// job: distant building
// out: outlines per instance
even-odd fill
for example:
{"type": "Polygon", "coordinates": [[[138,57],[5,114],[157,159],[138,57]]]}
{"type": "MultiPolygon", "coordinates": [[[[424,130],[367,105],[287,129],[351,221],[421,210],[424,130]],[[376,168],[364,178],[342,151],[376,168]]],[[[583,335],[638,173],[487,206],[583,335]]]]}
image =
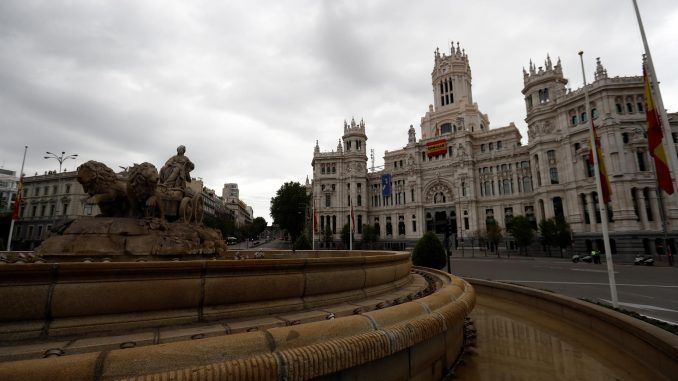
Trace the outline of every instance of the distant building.
{"type": "MultiPolygon", "coordinates": [[[[596,192],[593,167],[586,161],[589,150],[589,122],[593,119],[600,137],[613,194],[609,209],[612,253],[630,257],[638,253],[664,255],[656,181],[644,131],[646,127],[643,76],[610,77],[599,59],[595,68],[594,81],[589,85],[591,116],[585,112],[583,89],[567,90],[560,61],[554,64],[548,56],[544,65],[537,68],[533,63],[523,72],[528,144],[521,145],[521,135],[514,124],[491,129],[488,116],[480,111],[472,96],[471,71],[467,54],[457,46],[446,54],[435,51],[432,75],[433,101],[419,123],[421,139],[417,140],[414,126],[409,127],[405,147],[384,152],[384,167],[369,171],[366,127],[363,121],[344,122],[343,134],[335,150],[322,153],[317,142],[313,154],[313,198],[321,230],[330,229],[338,240],[342,226],[349,221],[351,204],[355,215],[357,238],[361,236],[363,224],[374,225],[382,241],[414,242],[428,230],[443,235],[447,228],[452,232],[452,245],[457,246],[466,239],[482,235],[488,223],[497,222],[503,229],[515,215],[524,215],[536,225],[540,220],[561,216],[570,223],[576,251],[602,250],[600,199],[596,192]]],[[[670,244],[675,252],[678,218],[678,195],[664,199],[664,214],[668,216],[670,244]]],[[[678,137],[678,114],[671,114],[671,126],[674,145],[678,137]]],[[[507,248],[515,247],[510,236],[504,242],[507,248]]]]}
{"type": "Polygon", "coordinates": [[[237,183],[225,183],[222,192],[222,197],[224,204],[224,206],[234,218],[236,226],[242,226],[253,222],[253,209],[239,198],[239,191],[237,183]]]}
{"type": "Polygon", "coordinates": [[[208,215],[213,217],[217,215],[218,210],[222,207],[223,202],[221,198],[217,196],[215,191],[209,188],[205,187],[201,179],[192,179],[191,183],[187,183],[187,187],[191,189],[195,193],[201,193],[203,197],[203,211],[204,215],[208,215]]]}
{"type": "Polygon", "coordinates": [[[239,193],[238,184],[236,183],[226,183],[223,188],[222,191],[222,198],[227,201],[234,199],[237,200],[239,199],[239,193]]]}
{"type": "Polygon", "coordinates": [[[8,170],[4,169],[0,169],[0,214],[3,213],[11,212],[13,207],[16,194],[17,186],[18,182],[18,178],[15,171],[8,170]]]}
{"type": "Polygon", "coordinates": [[[19,210],[19,217],[16,223],[13,236],[13,249],[31,250],[40,244],[54,225],[62,221],[71,219],[81,216],[94,216],[99,214],[98,206],[84,203],[87,196],[78,182],[76,171],[64,172],[60,174],[55,171],[51,171],[41,175],[30,176],[24,178],[24,185],[21,203],[19,210]]]}

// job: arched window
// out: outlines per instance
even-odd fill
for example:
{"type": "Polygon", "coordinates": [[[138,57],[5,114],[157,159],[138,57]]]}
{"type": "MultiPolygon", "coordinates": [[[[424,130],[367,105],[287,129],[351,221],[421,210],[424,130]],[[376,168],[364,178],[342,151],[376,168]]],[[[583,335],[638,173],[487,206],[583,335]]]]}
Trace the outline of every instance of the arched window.
{"type": "Polygon", "coordinates": [[[633,107],[632,103],[628,102],[626,105],[627,112],[629,113],[633,113],[633,107]]]}
{"type": "Polygon", "coordinates": [[[594,120],[598,118],[598,112],[596,108],[592,108],[594,109],[591,109],[591,116],[593,120],[594,118],[594,120]]]}
{"type": "Polygon", "coordinates": [[[578,123],[578,119],[576,114],[571,116],[571,124],[572,126],[576,126],[578,123]]]}
{"type": "Polygon", "coordinates": [[[504,179],[502,182],[503,193],[507,195],[511,195],[511,191],[508,179],[504,179]]]}
{"type": "Polygon", "coordinates": [[[587,116],[586,112],[582,112],[581,115],[581,122],[583,123],[587,121],[587,116]]]}
{"type": "Polygon", "coordinates": [[[451,123],[443,123],[440,127],[440,132],[441,134],[450,133],[452,132],[452,127],[451,123]]]}
{"type": "Polygon", "coordinates": [[[644,112],[644,100],[642,96],[638,96],[637,98],[637,102],[636,107],[637,105],[638,112],[644,112]]]}
{"type": "Polygon", "coordinates": [[[561,197],[554,197],[552,200],[554,210],[554,214],[556,218],[564,218],[564,213],[562,199],[561,197]]]}

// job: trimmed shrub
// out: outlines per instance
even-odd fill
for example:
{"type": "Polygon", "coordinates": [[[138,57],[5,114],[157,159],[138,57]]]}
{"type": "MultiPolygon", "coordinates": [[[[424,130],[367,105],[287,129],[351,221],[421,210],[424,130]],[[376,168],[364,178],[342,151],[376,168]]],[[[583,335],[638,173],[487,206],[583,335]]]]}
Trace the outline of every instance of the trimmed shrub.
{"type": "Polygon", "coordinates": [[[432,232],[426,232],[423,236],[417,243],[413,251],[412,257],[412,261],[415,266],[419,266],[428,267],[436,269],[442,269],[446,264],[446,254],[443,245],[437,236],[432,232]]]}
{"type": "Polygon", "coordinates": [[[294,243],[294,249],[297,250],[310,250],[312,249],[312,245],[308,238],[307,238],[305,234],[301,234],[294,243]]]}

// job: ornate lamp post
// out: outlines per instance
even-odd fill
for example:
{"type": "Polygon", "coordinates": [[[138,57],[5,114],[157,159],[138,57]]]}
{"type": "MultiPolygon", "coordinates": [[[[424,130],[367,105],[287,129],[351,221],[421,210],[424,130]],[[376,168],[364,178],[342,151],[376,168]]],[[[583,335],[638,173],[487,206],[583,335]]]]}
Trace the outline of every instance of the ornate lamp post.
{"type": "Polygon", "coordinates": [[[49,156],[44,156],[44,159],[56,159],[59,163],[59,171],[57,177],[58,182],[56,195],[57,197],[57,201],[55,207],[55,212],[52,217],[53,217],[53,224],[54,224],[58,210],[59,204],[59,198],[61,194],[61,177],[63,162],[69,159],[76,159],[79,154],[70,154],[66,155],[66,154],[63,150],[60,155],[55,154],[50,152],[45,152],[49,156]]]}

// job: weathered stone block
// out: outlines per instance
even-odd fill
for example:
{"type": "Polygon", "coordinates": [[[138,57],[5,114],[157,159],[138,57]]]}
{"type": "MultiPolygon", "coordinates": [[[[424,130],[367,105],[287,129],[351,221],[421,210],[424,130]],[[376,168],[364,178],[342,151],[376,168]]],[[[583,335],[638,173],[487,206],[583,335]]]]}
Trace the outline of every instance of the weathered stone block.
{"type": "Polygon", "coordinates": [[[101,235],[88,235],[90,234],[78,236],[72,243],[73,253],[77,255],[110,255],[124,251],[124,237],[101,235]]]}
{"type": "Polygon", "coordinates": [[[0,321],[40,320],[45,317],[45,310],[49,289],[49,284],[43,284],[39,285],[32,285],[4,286],[0,287],[0,300],[2,304],[2,308],[0,308],[0,321]]]}
{"type": "Polygon", "coordinates": [[[141,236],[131,236],[126,238],[125,243],[125,253],[131,255],[151,255],[155,253],[157,246],[161,244],[162,238],[152,235],[143,235],[141,236]]]}
{"type": "Polygon", "coordinates": [[[122,218],[120,219],[116,219],[111,222],[109,230],[109,234],[116,235],[129,235],[131,236],[144,235],[149,233],[149,230],[143,220],[122,218]]]}
{"type": "Polygon", "coordinates": [[[444,335],[440,334],[425,341],[417,344],[409,349],[410,353],[410,375],[414,376],[420,373],[429,374],[433,375],[434,364],[444,358],[445,350],[445,344],[444,335]]]}
{"type": "Polygon", "coordinates": [[[108,234],[112,219],[108,218],[81,217],[76,220],[72,222],[70,226],[65,230],[64,235],[98,234],[108,234]]]}
{"type": "Polygon", "coordinates": [[[271,300],[298,297],[303,296],[304,286],[304,277],[302,273],[274,274],[268,274],[264,272],[252,273],[251,276],[207,276],[205,279],[205,306],[233,303],[266,300],[271,300]]]}
{"type": "Polygon", "coordinates": [[[130,280],[123,282],[94,282],[64,283],[58,284],[53,291],[52,312],[54,317],[80,316],[108,314],[143,311],[168,310],[186,308],[197,308],[199,300],[200,279],[144,280],[130,280]]]}

